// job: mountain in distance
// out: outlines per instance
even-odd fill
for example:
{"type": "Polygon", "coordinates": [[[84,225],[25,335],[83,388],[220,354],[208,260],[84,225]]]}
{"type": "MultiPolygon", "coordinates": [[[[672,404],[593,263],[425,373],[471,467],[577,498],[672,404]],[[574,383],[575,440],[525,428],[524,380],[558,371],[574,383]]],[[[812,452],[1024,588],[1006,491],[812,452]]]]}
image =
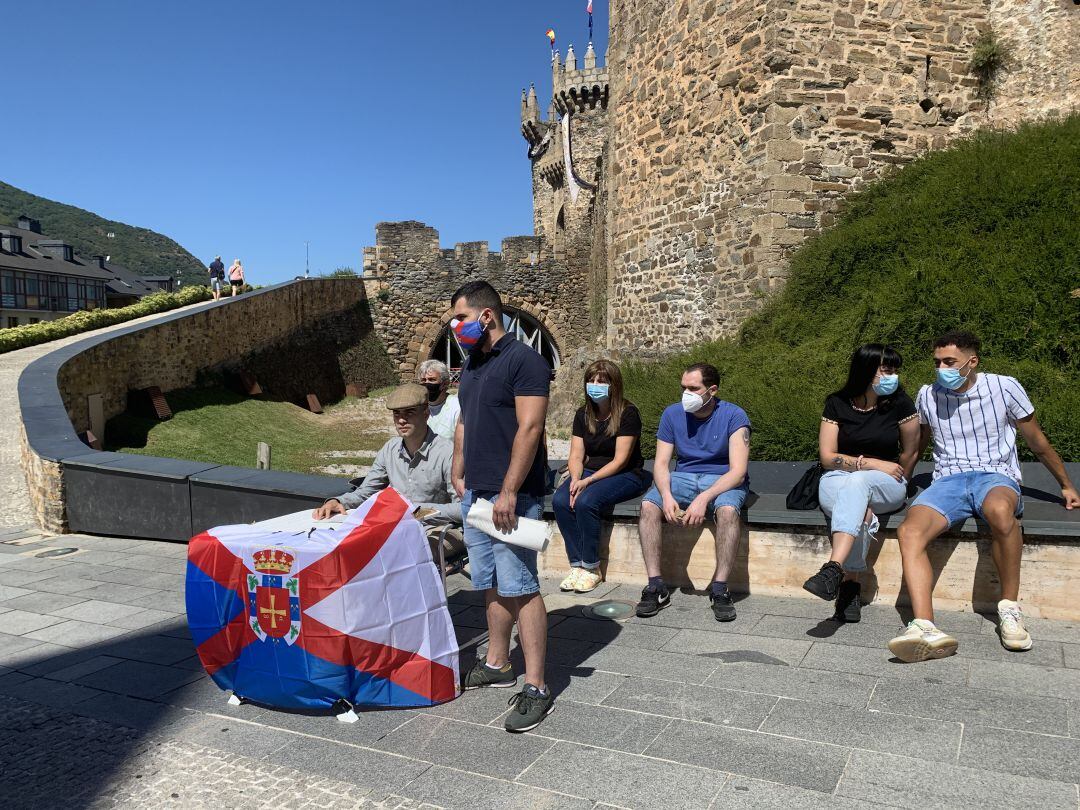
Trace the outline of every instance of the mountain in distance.
{"type": "Polygon", "coordinates": [[[34,195],[0,181],[0,227],[15,226],[21,214],[40,221],[45,238],[60,239],[72,245],[77,253],[88,259],[95,255],[109,255],[112,260],[136,273],[153,276],[165,275],[180,276],[184,285],[207,283],[207,274],[202,262],[173,240],[154,231],[103,218],[89,211],[34,195]]]}

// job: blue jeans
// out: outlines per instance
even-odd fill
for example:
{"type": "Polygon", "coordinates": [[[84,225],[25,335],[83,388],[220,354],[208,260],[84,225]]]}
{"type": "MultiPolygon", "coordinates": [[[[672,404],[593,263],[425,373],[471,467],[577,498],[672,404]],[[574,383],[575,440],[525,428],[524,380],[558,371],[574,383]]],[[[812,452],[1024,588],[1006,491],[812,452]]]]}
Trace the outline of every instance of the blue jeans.
{"type": "MultiPolygon", "coordinates": [[[[669,486],[672,497],[682,509],[686,509],[695,498],[714,484],[721,475],[678,472],[671,472],[669,486]]],[[[712,518],[721,506],[730,506],[740,513],[748,493],[748,483],[744,480],[742,485],[720,493],[714,500],[709,511],[712,518]]],[[[663,500],[657,488],[654,484],[644,496],[644,500],[653,504],[663,510],[663,500]]]]}
{"type": "Polygon", "coordinates": [[[830,520],[830,531],[847,533],[855,537],[855,542],[843,566],[848,571],[866,571],[866,559],[869,543],[869,533],[861,532],[868,506],[876,513],[893,512],[904,504],[907,483],[878,470],[866,470],[851,472],[834,470],[823,474],[819,484],[819,502],[823,511],[830,520]]]}
{"type": "Polygon", "coordinates": [[[942,514],[951,525],[972,517],[983,518],[982,505],[990,491],[998,486],[1012,489],[1017,495],[1016,518],[1022,517],[1023,511],[1023,503],[1019,484],[1011,478],[999,473],[974,471],[955,474],[937,479],[913,501],[912,505],[928,507],[942,514]]]}
{"type": "MultiPolygon", "coordinates": [[[[651,483],[651,474],[645,471],[626,471],[597,481],[588,486],[578,495],[573,510],[570,506],[570,482],[569,478],[553,495],[553,508],[571,566],[595,570],[600,567],[599,544],[602,514],[614,505],[641,495],[651,483]]],[[[591,477],[595,471],[583,470],[582,479],[591,477]]]]}
{"type": "MultiPolygon", "coordinates": [[[[539,591],[537,568],[537,552],[498,540],[468,525],[467,516],[472,504],[482,498],[494,503],[498,499],[499,492],[466,490],[461,503],[464,539],[467,549],[472,583],[475,590],[496,589],[501,597],[516,597],[530,595],[539,591]]],[[[518,516],[541,519],[543,514],[543,498],[518,493],[515,512],[518,516]]]]}

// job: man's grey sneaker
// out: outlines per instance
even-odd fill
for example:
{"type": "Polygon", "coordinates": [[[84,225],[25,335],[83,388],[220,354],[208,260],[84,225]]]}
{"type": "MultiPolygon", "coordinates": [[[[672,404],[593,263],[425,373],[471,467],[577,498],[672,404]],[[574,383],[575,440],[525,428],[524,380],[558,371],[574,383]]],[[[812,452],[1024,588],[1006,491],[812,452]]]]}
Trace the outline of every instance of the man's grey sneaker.
{"type": "Polygon", "coordinates": [[[505,722],[506,731],[517,733],[529,731],[537,727],[554,708],[554,697],[549,687],[546,694],[542,694],[536,687],[527,683],[522,691],[512,696],[508,703],[512,708],[505,722]]]}
{"type": "Polygon", "coordinates": [[[861,618],[861,587],[857,581],[844,581],[840,586],[837,597],[834,617],[836,621],[848,623],[858,623],[861,618]]]}
{"type": "Polygon", "coordinates": [[[818,597],[831,602],[837,598],[839,587],[843,579],[843,568],[834,561],[829,561],[821,567],[820,571],[804,582],[803,588],[818,597]]]}
{"type": "Polygon", "coordinates": [[[999,601],[998,606],[999,623],[998,630],[999,637],[1003,647],[1011,651],[1026,651],[1032,648],[1032,638],[1024,626],[1024,619],[1019,603],[1004,599],[999,601]]]}
{"type": "Polygon", "coordinates": [[[930,620],[912,619],[902,633],[888,642],[888,647],[894,656],[907,663],[912,663],[950,656],[956,653],[958,643],[956,639],[941,631],[930,620]]]}
{"type": "Polygon", "coordinates": [[[636,607],[636,616],[644,618],[655,616],[660,610],[667,607],[670,603],[670,593],[666,588],[660,590],[647,586],[642,592],[642,597],[636,607]]]}
{"type": "Polygon", "coordinates": [[[718,596],[712,593],[709,596],[713,614],[717,621],[724,622],[734,621],[736,617],[736,609],[729,593],[726,591],[718,596]]]}
{"type": "Polygon", "coordinates": [[[463,685],[463,690],[469,690],[484,687],[506,688],[515,686],[517,682],[517,677],[513,670],[512,666],[509,662],[501,669],[492,669],[482,660],[478,658],[471,670],[466,674],[463,685]]]}

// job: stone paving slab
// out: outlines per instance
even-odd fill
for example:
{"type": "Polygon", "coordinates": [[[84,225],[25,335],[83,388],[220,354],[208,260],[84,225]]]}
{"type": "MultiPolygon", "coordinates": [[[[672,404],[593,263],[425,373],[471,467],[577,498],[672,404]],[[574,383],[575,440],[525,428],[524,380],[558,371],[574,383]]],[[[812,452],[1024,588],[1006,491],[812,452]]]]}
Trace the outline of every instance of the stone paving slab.
{"type": "MultiPolygon", "coordinates": [[[[1035,649],[1021,654],[1004,652],[985,616],[942,612],[940,623],[961,637],[961,656],[910,666],[892,659],[884,645],[904,618],[892,606],[871,606],[862,625],[835,625],[822,601],[752,596],[739,600],[737,622],[716,623],[702,594],[676,592],[671,607],[652,619],[613,623],[585,618],[580,609],[604,596],[636,601],[640,588],[604,586],[595,596],[555,593],[557,583],[544,581],[551,613],[547,680],[556,695],[556,710],[533,734],[509,735],[501,728],[511,690],[477,690],[430,710],[363,712],[357,724],[343,724],[327,714],[282,712],[251,704],[234,707],[202,671],[183,618],[183,545],[70,535],[42,541],[90,549],[67,562],[4,554],[0,568],[0,751],[18,745],[21,772],[50,797],[76,773],[95,773],[90,785],[60,793],[84,806],[271,806],[254,787],[240,800],[222,777],[249,786],[257,776],[317,806],[432,807],[741,807],[992,806],[1026,799],[1027,805],[1076,808],[1080,747],[1080,671],[1075,623],[1032,620],[1035,649]]],[[[449,601],[466,660],[486,645],[481,595],[469,590],[466,576],[451,577],[449,601]]],[[[521,672],[520,648],[510,657],[521,672]]]]}

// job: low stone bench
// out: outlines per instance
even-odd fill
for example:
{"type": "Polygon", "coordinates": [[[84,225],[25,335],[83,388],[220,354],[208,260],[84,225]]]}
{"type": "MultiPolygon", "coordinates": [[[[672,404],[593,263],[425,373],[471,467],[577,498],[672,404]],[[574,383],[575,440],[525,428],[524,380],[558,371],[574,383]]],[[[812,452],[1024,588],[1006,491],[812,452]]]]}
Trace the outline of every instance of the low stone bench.
{"type": "MultiPolygon", "coordinates": [[[[821,510],[795,511],[786,509],[785,496],[810,463],[750,462],[751,493],[744,508],[742,540],[729,581],[733,590],[814,599],[801,584],[827,560],[830,548],[827,522],[821,510]]],[[[1041,464],[1023,464],[1025,513],[1023,524],[1025,536],[1021,596],[1030,615],[1064,619],[1080,619],[1080,510],[1066,511],[1062,506],[1058,486],[1041,464]]],[[[970,519],[930,545],[930,558],[936,574],[935,603],[944,609],[994,610],[998,597],[998,581],[991,558],[988,527],[970,519]]],[[[673,585],[704,589],[712,578],[715,562],[713,526],[710,520],[701,528],[664,525],[662,567],[663,578],[673,585]]],[[[644,585],[645,571],[637,531],[640,498],[616,506],[606,522],[601,541],[601,565],[607,581],[644,585]]],[[[906,508],[881,518],[880,540],[869,548],[869,570],[860,576],[864,597],[904,604],[907,598],[901,587],[901,560],[894,533],[905,512],[906,508]]],[[[557,529],[552,542],[540,558],[542,573],[553,577],[569,569],[563,541],[557,529]]],[[[919,464],[914,481],[919,489],[929,485],[933,465],[919,464]]],[[[1068,464],[1073,482],[1080,480],[1080,464],[1068,464]]],[[[549,497],[545,517],[554,519],[549,497]]]]}

